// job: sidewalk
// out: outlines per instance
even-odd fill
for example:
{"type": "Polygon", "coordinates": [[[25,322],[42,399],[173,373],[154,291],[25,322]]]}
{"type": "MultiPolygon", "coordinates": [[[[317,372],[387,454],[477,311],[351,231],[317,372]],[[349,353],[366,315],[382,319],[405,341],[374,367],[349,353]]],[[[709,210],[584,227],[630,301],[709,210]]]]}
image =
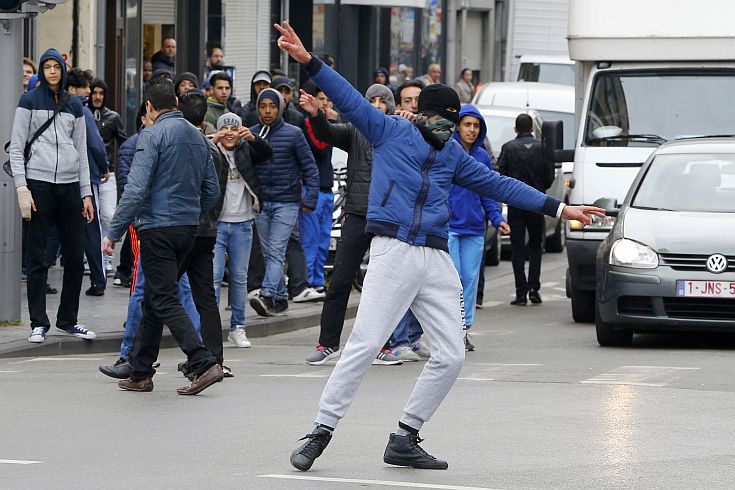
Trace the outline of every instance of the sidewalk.
{"type": "MultiPolygon", "coordinates": [[[[85,276],[81,294],[78,321],[97,334],[97,339],[93,341],[86,341],[63,334],[55,330],[55,317],[61,291],[62,268],[55,267],[49,270],[49,283],[60,291],[56,295],[47,295],[47,309],[52,326],[43,344],[31,344],[26,340],[30,332],[27,303],[25,296],[26,282],[21,283],[23,290],[21,311],[22,319],[22,326],[0,326],[0,358],[98,353],[119,351],[123,333],[123,323],[126,318],[129,293],[128,289],[112,286],[112,277],[108,277],[108,284],[104,297],[88,297],[83,293],[89,286],[89,277],[85,276]]],[[[290,303],[286,316],[264,318],[257,315],[248,305],[246,311],[247,335],[252,339],[315,326],[319,324],[323,302],[307,303],[290,303]]],[[[227,288],[222,289],[223,298],[220,303],[223,323],[223,338],[226,343],[229,330],[230,312],[224,310],[227,288]]],[[[354,290],[351,295],[345,319],[355,318],[360,294],[354,290]]],[[[176,344],[168,328],[164,328],[162,347],[175,347],[176,344]]],[[[318,339],[314,338],[315,346],[318,339]]]]}

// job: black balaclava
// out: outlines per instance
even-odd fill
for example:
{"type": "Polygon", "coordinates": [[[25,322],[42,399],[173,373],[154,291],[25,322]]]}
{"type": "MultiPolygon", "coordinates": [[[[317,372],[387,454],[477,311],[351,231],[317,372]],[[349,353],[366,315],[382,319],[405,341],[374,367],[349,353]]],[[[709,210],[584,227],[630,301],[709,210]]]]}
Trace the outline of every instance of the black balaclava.
{"type": "Polygon", "coordinates": [[[442,84],[432,84],[423,89],[419,95],[418,106],[419,113],[416,121],[416,125],[423,135],[425,140],[440,151],[446,142],[450,139],[455,127],[459,121],[459,112],[461,104],[457,93],[451,88],[442,84]],[[456,109],[456,113],[447,109],[448,108],[456,109]]]}

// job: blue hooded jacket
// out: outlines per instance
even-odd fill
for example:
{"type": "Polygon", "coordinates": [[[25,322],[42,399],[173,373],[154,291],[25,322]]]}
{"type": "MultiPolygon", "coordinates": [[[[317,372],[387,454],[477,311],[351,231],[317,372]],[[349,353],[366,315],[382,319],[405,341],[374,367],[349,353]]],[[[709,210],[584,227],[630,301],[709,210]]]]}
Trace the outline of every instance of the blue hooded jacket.
{"type": "Polygon", "coordinates": [[[340,112],[362,133],[373,148],[372,180],[369,194],[366,233],[391,237],[413,245],[429,247],[448,251],[449,193],[452,184],[456,183],[481,195],[528,210],[556,216],[562,204],[558,200],[542,193],[517,180],[502,176],[470,156],[459,143],[450,139],[441,150],[435,150],[424,138],[415,124],[397,116],[388,116],[373,106],[347,81],[313,55],[304,68],[314,81],[330,98],[340,112]]]}
{"type": "MultiPolygon", "coordinates": [[[[496,229],[504,220],[497,202],[487,197],[483,197],[472,191],[457,185],[452,185],[449,197],[449,205],[451,212],[449,227],[450,232],[465,235],[484,236],[486,219],[490,220],[496,229]]],[[[482,146],[488,130],[484,119],[476,107],[468,104],[462,107],[459,113],[460,122],[464,116],[471,116],[480,120],[480,131],[478,137],[471,147],[468,152],[474,159],[492,169],[491,160],[482,146]]],[[[461,144],[458,128],[451,137],[461,144]]]]}

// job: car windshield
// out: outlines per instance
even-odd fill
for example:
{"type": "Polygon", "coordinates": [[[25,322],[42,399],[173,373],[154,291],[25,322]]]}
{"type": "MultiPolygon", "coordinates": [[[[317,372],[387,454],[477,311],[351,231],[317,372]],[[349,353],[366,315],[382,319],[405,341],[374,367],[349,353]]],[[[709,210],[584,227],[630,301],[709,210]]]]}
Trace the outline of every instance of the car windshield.
{"type": "Polygon", "coordinates": [[[540,110],[536,110],[541,116],[544,121],[562,121],[564,130],[563,141],[563,148],[569,149],[574,147],[575,139],[576,135],[575,124],[576,123],[574,113],[569,113],[552,111],[540,110]]]}
{"type": "Polygon", "coordinates": [[[518,81],[550,83],[575,86],[575,66],[571,64],[545,63],[522,63],[519,70],[518,81]]]}
{"type": "Polygon", "coordinates": [[[638,188],[632,203],[634,208],[673,211],[735,213],[735,154],[667,154],[656,156],[650,165],[638,188]]]}
{"type": "Polygon", "coordinates": [[[585,144],[592,146],[658,146],[664,141],[686,137],[735,133],[735,72],[722,70],[703,70],[696,73],[688,72],[674,73],[670,71],[659,73],[650,71],[640,72],[613,72],[597,74],[586,120],[585,144]]]}
{"type": "Polygon", "coordinates": [[[515,121],[515,117],[485,115],[484,119],[487,126],[487,139],[489,140],[494,152],[499,152],[502,147],[502,145],[516,137],[514,129],[515,121]]]}

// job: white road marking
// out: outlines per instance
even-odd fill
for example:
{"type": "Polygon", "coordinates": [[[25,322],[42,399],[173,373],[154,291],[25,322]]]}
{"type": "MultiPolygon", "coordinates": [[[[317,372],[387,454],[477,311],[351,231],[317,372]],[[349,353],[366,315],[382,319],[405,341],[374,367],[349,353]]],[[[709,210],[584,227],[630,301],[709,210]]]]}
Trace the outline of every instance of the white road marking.
{"type": "Polygon", "coordinates": [[[18,373],[21,371],[13,370],[0,370],[0,373],[18,373]]]}
{"type": "Polygon", "coordinates": [[[477,381],[494,381],[506,378],[510,376],[522,373],[543,364],[522,364],[478,363],[466,365],[465,369],[469,372],[467,376],[459,377],[458,380],[477,381]]]}
{"type": "Polygon", "coordinates": [[[13,362],[9,364],[19,364],[32,362],[45,361],[102,361],[108,358],[94,358],[90,357],[86,358],[64,357],[37,357],[35,358],[19,361],[13,362]]]}
{"type": "Polygon", "coordinates": [[[309,374],[304,373],[300,374],[263,374],[259,376],[264,377],[286,377],[307,378],[324,378],[329,377],[329,374],[309,374]]]}
{"type": "Polygon", "coordinates": [[[541,286],[543,288],[550,288],[558,285],[560,283],[558,282],[544,282],[546,283],[542,283],[541,286]]]}
{"type": "Polygon", "coordinates": [[[500,301],[486,301],[488,302],[483,302],[483,309],[486,308],[491,308],[499,306],[504,304],[504,302],[500,301]]]}
{"type": "Polygon", "coordinates": [[[0,464],[11,464],[22,465],[39,464],[43,463],[42,461],[22,460],[18,460],[0,459],[0,464]]]}
{"type": "Polygon", "coordinates": [[[554,287],[551,289],[562,292],[566,294],[566,288],[560,287],[554,287]]]}
{"type": "Polygon", "coordinates": [[[270,474],[266,475],[258,475],[258,477],[263,478],[298,480],[302,480],[320,482],[349,483],[358,484],[362,486],[372,485],[385,486],[446,490],[499,490],[486,487],[476,487],[452,485],[435,484],[431,484],[411,482],[393,481],[352,479],[344,478],[333,478],[298,475],[291,475],[270,474]]]}
{"type": "Polygon", "coordinates": [[[580,382],[587,384],[620,384],[640,386],[662,387],[683,376],[699,369],[698,367],[677,367],[655,366],[622,366],[609,372],[600,374],[596,376],[580,382]]]}

